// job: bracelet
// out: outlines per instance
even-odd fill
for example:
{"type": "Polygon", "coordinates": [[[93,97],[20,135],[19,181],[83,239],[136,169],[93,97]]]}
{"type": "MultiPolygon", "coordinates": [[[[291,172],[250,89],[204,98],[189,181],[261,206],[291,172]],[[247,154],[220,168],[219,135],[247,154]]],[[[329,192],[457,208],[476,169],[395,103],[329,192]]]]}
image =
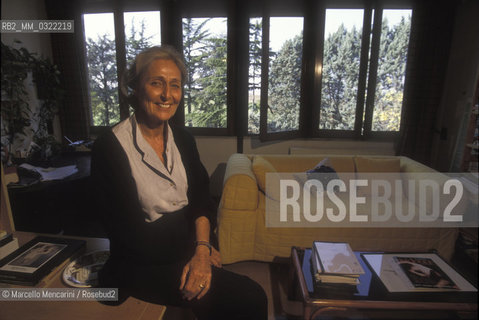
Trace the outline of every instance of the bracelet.
{"type": "Polygon", "coordinates": [[[207,241],[203,241],[199,240],[200,241],[195,241],[196,246],[203,245],[207,247],[208,247],[210,255],[211,257],[212,252],[212,248],[211,244],[207,241]]]}

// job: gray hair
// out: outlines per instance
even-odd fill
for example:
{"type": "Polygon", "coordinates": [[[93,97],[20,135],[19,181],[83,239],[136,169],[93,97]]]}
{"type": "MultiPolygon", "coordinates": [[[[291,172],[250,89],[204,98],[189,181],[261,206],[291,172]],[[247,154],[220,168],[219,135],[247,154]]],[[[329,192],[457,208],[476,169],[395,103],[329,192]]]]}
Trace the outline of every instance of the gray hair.
{"type": "Polygon", "coordinates": [[[159,59],[172,60],[180,71],[182,84],[183,86],[187,79],[187,72],[183,57],[176,49],[168,45],[161,46],[155,46],[144,50],[137,55],[133,63],[124,73],[120,85],[122,94],[127,97],[128,102],[136,109],[136,102],[135,92],[138,88],[142,76],[153,61],[159,59]]]}

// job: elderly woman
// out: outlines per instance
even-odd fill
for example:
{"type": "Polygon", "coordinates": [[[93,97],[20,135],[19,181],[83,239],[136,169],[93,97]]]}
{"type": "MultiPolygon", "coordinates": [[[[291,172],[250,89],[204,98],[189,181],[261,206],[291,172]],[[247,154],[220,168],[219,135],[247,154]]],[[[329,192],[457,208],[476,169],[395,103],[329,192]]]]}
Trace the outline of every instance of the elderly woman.
{"type": "Polygon", "coordinates": [[[261,287],[249,278],[229,272],[221,268],[220,253],[210,244],[211,214],[215,209],[210,200],[208,175],[200,160],[194,138],[186,131],[167,122],[175,113],[182,98],[182,90],[186,75],[186,70],[181,56],[171,47],[164,46],[150,48],[139,54],[123,80],[122,89],[135,111],[131,117],[123,121],[97,139],[93,148],[91,172],[99,209],[110,240],[110,258],[100,273],[100,285],[106,287],[118,287],[123,295],[128,294],[150,302],[191,308],[198,319],[267,319],[266,297],[261,287]]]}

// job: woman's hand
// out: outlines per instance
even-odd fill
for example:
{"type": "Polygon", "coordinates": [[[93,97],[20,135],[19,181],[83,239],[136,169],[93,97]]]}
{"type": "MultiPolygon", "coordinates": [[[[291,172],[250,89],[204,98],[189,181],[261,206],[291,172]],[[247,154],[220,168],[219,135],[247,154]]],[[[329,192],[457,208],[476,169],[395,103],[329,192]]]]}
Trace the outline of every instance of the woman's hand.
{"type": "MultiPolygon", "coordinates": [[[[191,260],[184,267],[181,277],[180,290],[182,290],[185,298],[191,300],[194,298],[200,299],[207,293],[210,288],[211,282],[211,264],[217,265],[218,261],[216,257],[220,254],[215,250],[218,254],[210,254],[209,248],[205,246],[197,246],[195,253],[191,260]],[[215,256],[214,261],[216,262],[213,262],[213,256],[215,256]]],[[[221,264],[220,259],[218,264],[221,264]]]]}

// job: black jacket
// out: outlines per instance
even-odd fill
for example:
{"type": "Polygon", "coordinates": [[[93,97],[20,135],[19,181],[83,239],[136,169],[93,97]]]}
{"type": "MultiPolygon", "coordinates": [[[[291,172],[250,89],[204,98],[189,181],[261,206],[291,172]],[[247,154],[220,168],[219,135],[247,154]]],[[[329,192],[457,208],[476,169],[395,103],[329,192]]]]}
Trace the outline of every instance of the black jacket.
{"type": "Polygon", "coordinates": [[[138,197],[136,185],[132,175],[127,155],[120,143],[110,129],[95,141],[92,152],[91,174],[95,199],[95,209],[101,217],[110,240],[110,252],[112,257],[145,262],[164,262],[168,255],[169,249],[171,254],[178,250],[182,250],[182,245],[178,246],[178,242],[193,244],[194,236],[194,222],[197,217],[204,216],[211,220],[215,209],[209,194],[209,178],[207,172],[201,162],[194,138],[183,128],[171,125],[173,135],[184,165],[188,181],[188,195],[189,204],[178,213],[166,214],[154,222],[149,223],[145,221],[146,213],[142,210],[138,197]],[[187,235],[184,230],[169,230],[175,223],[180,225],[188,224],[187,235]],[[165,221],[174,221],[174,223],[165,224],[165,221]],[[165,225],[170,226],[165,230],[165,225]]]}

